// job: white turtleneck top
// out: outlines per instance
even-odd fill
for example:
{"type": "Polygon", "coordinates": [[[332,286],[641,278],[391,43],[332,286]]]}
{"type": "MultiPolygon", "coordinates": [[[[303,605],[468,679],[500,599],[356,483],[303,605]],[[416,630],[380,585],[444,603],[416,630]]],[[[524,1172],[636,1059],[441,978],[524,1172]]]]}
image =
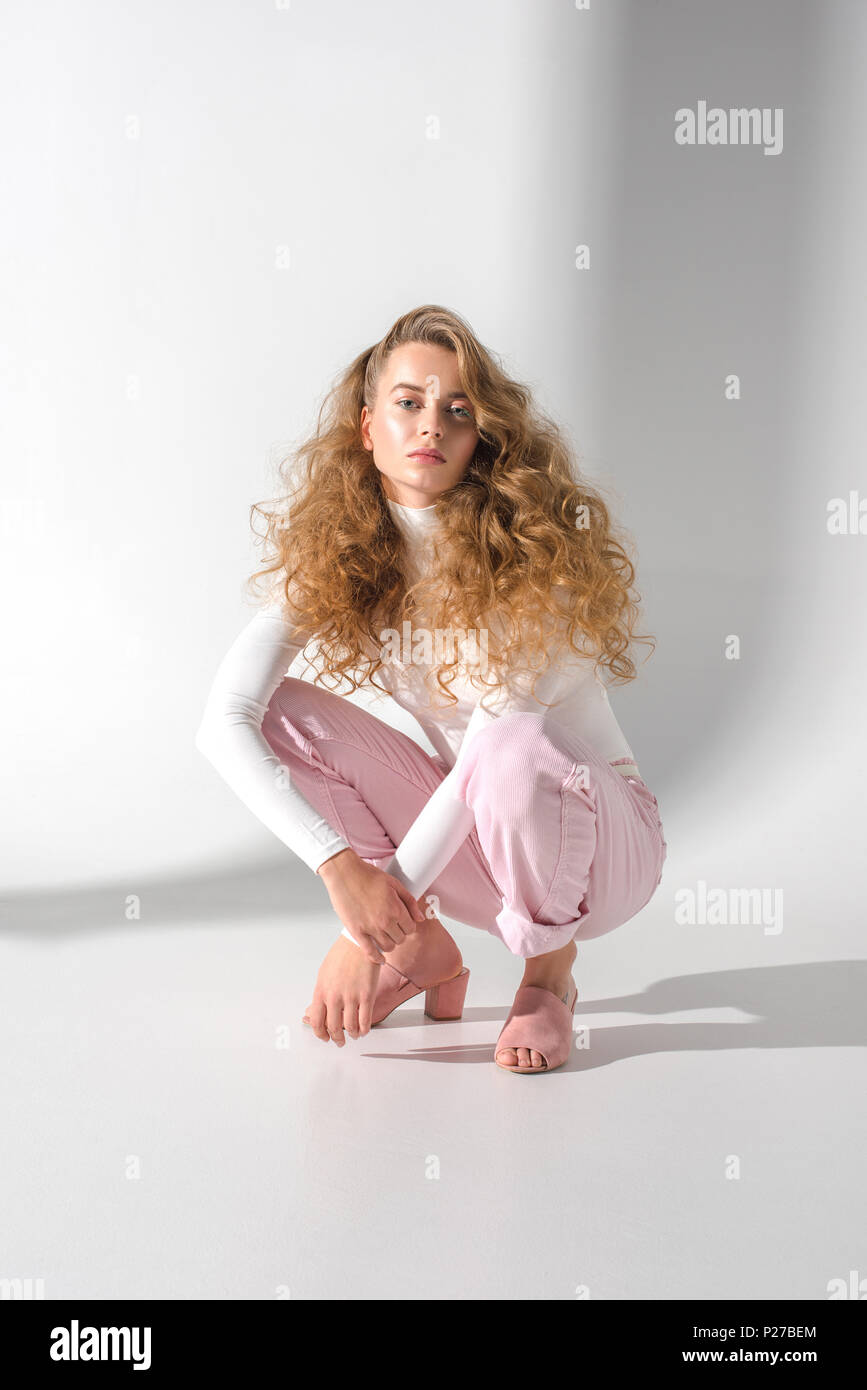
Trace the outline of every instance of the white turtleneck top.
{"type": "MultiPolygon", "coordinates": [[[[425,665],[418,659],[428,654],[406,645],[376,673],[395,701],[414,716],[450,770],[408,830],[386,867],[416,898],[421,898],[460,846],[475,823],[471,809],[453,794],[457,768],[477,731],[503,713],[515,710],[540,710],[554,702],[557,718],[627,776],[638,772],[630,749],[609,704],[607,691],[591,660],[571,652],[539,676],[535,697],[528,693],[532,680],[516,681],[518,693],[487,690],[459,676],[450,687],[458,705],[432,704],[423,676],[437,661],[425,665]]],[[[292,784],[260,729],[270,700],[306,640],[297,636],[278,598],[259,610],[226,653],[216,673],[194,743],[251,811],[314,871],[349,844],[292,784]]],[[[407,545],[410,584],[418,579],[429,562],[437,531],[436,506],[413,508],[386,500],[407,545]]]]}

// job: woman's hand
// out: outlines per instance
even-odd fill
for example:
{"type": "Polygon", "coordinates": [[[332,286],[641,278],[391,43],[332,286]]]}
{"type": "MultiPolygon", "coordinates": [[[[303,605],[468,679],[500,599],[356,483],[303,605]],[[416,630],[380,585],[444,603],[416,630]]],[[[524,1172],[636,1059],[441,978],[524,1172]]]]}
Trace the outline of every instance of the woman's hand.
{"type": "Polygon", "coordinates": [[[371,964],[382,965],[382,956],[401,944],[426,917],[417,901],[397,878],[383,870],[367,863],[352,849],[344,849],[321,865],[317,871],[324,881],[337,916],[358,943],[358,947],[371,964]]]}

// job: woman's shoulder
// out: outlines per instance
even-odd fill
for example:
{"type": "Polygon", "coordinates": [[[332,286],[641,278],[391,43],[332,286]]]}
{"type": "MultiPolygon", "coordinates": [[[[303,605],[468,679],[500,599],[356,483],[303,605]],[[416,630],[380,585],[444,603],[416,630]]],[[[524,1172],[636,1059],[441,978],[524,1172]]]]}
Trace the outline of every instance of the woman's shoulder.
{"type": "Polygon", "coordinates": [[[283,569],[272,574],[262,581],[259,601],[260,609],[275,615],[282,615],[287,622],[294,623],[297,619],[297,590],[287,583],[286,574],[283,569]]]}

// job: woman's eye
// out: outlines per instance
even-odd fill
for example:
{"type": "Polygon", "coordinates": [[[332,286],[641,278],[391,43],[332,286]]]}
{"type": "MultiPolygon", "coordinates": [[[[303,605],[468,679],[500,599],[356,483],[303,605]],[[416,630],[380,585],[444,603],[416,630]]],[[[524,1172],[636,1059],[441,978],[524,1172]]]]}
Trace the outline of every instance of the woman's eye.
{"type": "MultiPolygon", "coordinates": [[[[472,419],[471,411],[465,407],[458,406],[452,408],[451,413],[462,412],[463,416],[468,419],[472,419]]],[[[418,403],[409,398],[400,398],[395,402],[399,406],[407,405],[414,406],[418,403]]]]}

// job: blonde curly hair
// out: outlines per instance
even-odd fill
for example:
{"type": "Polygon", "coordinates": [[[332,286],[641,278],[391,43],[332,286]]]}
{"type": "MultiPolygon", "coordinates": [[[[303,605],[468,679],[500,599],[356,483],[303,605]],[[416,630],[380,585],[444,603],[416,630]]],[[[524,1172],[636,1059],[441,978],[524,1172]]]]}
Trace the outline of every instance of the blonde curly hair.
{"type": "MultiPolygon", "coordinates": [[[[382,635],[424,612],[432,629],[487,629],[488,659],[501,686],[519,669],[537,677],[566,645],[608,670],[611,683],[625,684],[637,675],[629,653],[631,641],[655,642],[633,633],[641,595],[632,589],[636,572],[599,489],[580,479],[559,427],[535,408],[529,388],[510,377],[458,314],[438,305],[424,305],[401,316],[379,342],[361,352],[339,377],[321,405],[315,432],[278,465],[283,491],[271,509],[254,502],[250,518],[265,517],[266,564],[248,579],[247,588],[259,596],[267,576],[268,599],[278,602],[307,641],[316,638],[323,661],[315,681],[348,680],[353,691],[366,683],[384,689],[374,677],[383,665],[382,635]],[[430,574],[410,587],[405,578],[405,541],[390,512],[378,469],[360,434],[361,407],[375,408],[379,380],[390,354],[400,346],[419,343],[440,346],[456,353],[462,389],[474,408],[479,443],[462,479],[435,500],[440,533],[430,574]]],[[[437,686],[456,704],[449,687],[460,669],[460,654],[433,670],[437,686]]]]}

